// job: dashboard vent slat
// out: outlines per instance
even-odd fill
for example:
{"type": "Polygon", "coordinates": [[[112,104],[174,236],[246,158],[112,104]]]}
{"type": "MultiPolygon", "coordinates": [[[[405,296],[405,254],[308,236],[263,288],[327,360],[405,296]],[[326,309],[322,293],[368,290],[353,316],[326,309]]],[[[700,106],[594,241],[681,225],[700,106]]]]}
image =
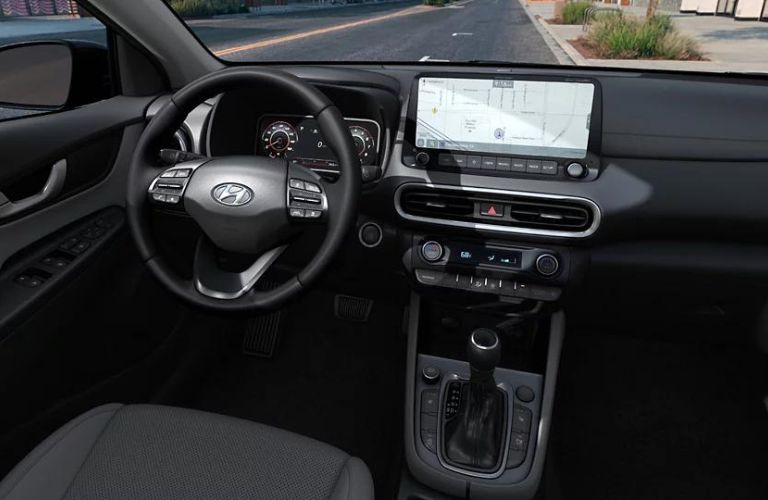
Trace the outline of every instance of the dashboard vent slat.
{"type": "Polygon", "coordinates": [[[535,194],[528,194],[523,192],[479,190],[453,188],[449,186],[406,186],[398,193],[399,211],[406,219],[474,228],[481,223],[484,228],[506,232],[580,237],[587,236],[595,231],[600,212],[593,203],[585,199],[535,194]],[[480,216],[481,205],[488,203],[504,206],[504,216],[496,218],[480,216]]]}

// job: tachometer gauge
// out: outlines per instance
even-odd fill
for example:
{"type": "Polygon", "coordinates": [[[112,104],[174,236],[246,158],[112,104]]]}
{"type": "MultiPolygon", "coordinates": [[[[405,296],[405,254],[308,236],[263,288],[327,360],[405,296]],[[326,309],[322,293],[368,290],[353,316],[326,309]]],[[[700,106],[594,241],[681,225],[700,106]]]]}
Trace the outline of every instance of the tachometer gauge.
{"type": "Polygon", "coordinates": [[[368,130],[360,126],[351,126],[350,130],[354,143],[357,152],[362,165],[372,164],[376,159],[376,146],[375,141],[368,130]]]}
{"type": "Polygon", "coordinates": [[[288,151],[292,151],[298,139],[297,133],[293,126],[286,122],[282,121],[278,121],[270,124],[264,131],[261,138],[266,152],[270,157],[284,157],[288,151]]]}

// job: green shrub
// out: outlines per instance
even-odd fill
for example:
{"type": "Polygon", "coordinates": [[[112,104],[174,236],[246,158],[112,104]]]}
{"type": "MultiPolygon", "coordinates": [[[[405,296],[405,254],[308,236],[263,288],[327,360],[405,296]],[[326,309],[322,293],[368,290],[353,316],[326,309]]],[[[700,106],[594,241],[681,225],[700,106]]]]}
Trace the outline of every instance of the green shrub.
{"type": "Polygon", "coordinates": [[[617,15],[598,15],[592,25],[586,39],[587,44],[595,51],[598,57],[621,59],[655,58],[672,59],[696,59],[701,57],[696,41],[687,36],[677,33],[669,16],[656,16],[646,19],[617,15]]]}
{"type": "Polygon", "coordinates": [[[169,4],[174,11],[181,17],[203,17],[222,14],[229,14],[241,12],[247,10],[242,4],[242,0],[170,0],[169,4]]]}
{"type": "Polygon", "coordinates": [[[585,15],[587,9],[592,6],[592,3],[588,1],[578,1],[574,2],[567,2],[564,6],[561,20],[562,24],[583,24],[585,15]]]}

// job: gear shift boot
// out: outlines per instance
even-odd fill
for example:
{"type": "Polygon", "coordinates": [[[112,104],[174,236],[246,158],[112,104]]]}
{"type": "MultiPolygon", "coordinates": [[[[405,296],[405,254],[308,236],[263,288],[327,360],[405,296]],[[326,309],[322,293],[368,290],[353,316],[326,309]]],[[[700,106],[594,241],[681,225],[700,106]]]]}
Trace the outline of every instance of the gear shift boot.
{"type": "Polygon", "coordinates": [[[491,472],[498,469],[503,458],[503,442],[506,420],[505,416],[506,400],[505,393],[497,387],[493,374],[500,357],[500,345],[498,337],[494,331],[487,329],[478,329],[473,332],[468,343],[468,355],[471,375],[469,381],[454,381],[448,385],[443,431],[444,455],[447,461],[455,466],[472,470],[491,472]]]}

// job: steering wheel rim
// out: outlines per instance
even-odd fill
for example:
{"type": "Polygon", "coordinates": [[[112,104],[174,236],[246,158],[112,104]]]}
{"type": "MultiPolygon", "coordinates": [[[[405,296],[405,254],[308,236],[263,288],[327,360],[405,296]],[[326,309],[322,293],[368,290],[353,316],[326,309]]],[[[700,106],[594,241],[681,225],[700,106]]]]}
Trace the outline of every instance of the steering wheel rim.
{"type": "Polygon", "coordinates": [[[279,70],[258,68],[228,68],[204,76],[181,89],[162,107],[145,128],[136,146],[129,169],[126,202],[126,209],[129,226],[141,257],[152,273],[172,292],[188,302],[201,307],[223,311],[257,311],[277,308],[311,285],[328,265],[339,249],[356,216],[361,179],[358,157],[342,115],[329,99],[313,86],[295,76],[279,70]],[[187,115],[203,101],[223,93],[247,86],[279,88],[300,103],[317,121],[326,143],[338,160],[340,171],[339,179],[333,184],[320,182],[329,196],[326,235],[316,254],[298,274],[270,291],[258,291],[251,289],[242,296],[232,299],[215,298],[201,293],[193,280],[186,280],[175,274],[164,257],[160,255],[149,222],[150,207],[148,189],[163,169],[156,165],[157,154],[163,137],[178,129],[187,115]]]}

